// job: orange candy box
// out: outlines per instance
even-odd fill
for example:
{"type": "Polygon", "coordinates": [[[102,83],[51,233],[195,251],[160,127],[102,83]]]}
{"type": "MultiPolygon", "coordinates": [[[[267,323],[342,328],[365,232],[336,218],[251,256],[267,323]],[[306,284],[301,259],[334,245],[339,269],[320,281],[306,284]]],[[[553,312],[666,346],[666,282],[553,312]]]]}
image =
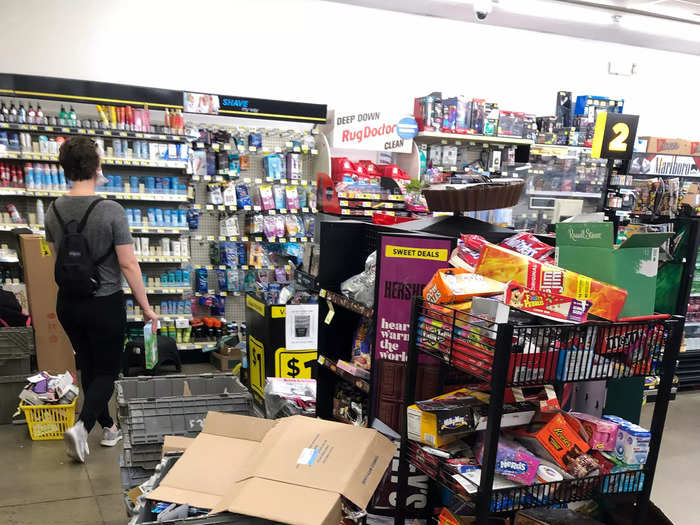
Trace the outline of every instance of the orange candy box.
{"type": "Polygon", "coordinates": [[[612,321],[617,319],[625,303],[627,291],[623,289],[559,267],[541,262],[513,251],[488,243],[482,247],[480,256],[474,272],[503,283],[515,281],[526,287],[539,291],[546,291],[573,298],[593,301],[590,314],[612,321]]]}

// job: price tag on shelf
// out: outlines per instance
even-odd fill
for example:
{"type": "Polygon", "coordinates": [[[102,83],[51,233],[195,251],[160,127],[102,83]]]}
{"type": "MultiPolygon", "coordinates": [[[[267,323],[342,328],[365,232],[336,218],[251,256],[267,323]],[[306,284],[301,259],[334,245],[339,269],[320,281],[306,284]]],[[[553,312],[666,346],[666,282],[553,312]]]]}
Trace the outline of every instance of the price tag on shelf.
{"type": "Polygon", "coordinates": [[[231,144],[229,143],[223,145],[223,149],[226,151],[230,151],[231,149],[231,144]]]}
{"type": "Polygon", "coordinates": [[[299,181],[295,180],[293,180],[292,179],[291,184],[297,186],[295,185],[299,185],[299,181]]]}
{"type": "Polygon", "coordinates": [[[278,211],[282,214],[284,214],[288,213],[288,210],[286,208],[283,208],[278,211]]]}
{"type": "Polygon", "coordinates": [[[78,134],[85,134],[87,133],[86,129],[82,128],[78,128],[77,130],[78,134]]]}
{"type": "Polygon", "coordinates": [[[288,148],[292,148],[293,146],[293,142],[289,141],[288,140],[285,144],[286,147],[288,148]]]}
{"type": "Polygon", "coordinates": [[[118,134],[122,137],[126,137],[129,135],[125,132],[123,131],[118,134]]]}
{"type": "Polygon", "coordinates": [[[255,183],[257,184],[261,184],[263,182],[262,178],[255,178],[255,183]]]}
{"type": "Polygon", "coordinates": [[[254,152],[258,151],[257,150],[257,147],[255,146],[249,146],[249,151],[254,152]]]}
{"type": "Polygon", "coordinates": [[[301,147],[303,153],[308,153],[309,149],[307,145],[302,145],[302,149],[301,147]]]}
{"type": "Polygon", "coordinates": [[[248,242],[249,240],[250,239],[246,236],[242,236],[244,237],[241,237],[241,241],[244,242],[248,242]]]}
{"type": "Polygon", "coordinates": [[[207,204],[205,209],[210,211],[214,209],[214,206],[210,204],[207,204]]]}
{"type": "Polygon", "coordinates": [[[143,138],[144,136],[144,134],[140,132],[136,132],[135,135],[138,138],[143,138]]]}
{"type": "Polygon", "coordinates": [[[293,243],[297,242],[297,241],[296,237],[290,237],[289,240],[289,242],[293,243]]]}
{"type": "Polygon", "coordinates": [[[301,149],[299,146],[297,146],[293,148],[293,151],[298,153],[299,151],[300,153],[301,149]]]}
{"type": "Polygon", "coordinates": [[[214,151],[218,152],[220,147],[218,143],[213,143],[212,146],[213,151],[214,151]]]}
{"type": "Polygon", "coordinates": [[[227,297],[227,292],[225,291],[220,291],[219,294],[220,295],[225,297],[226,295],[227,297]]]}
{"type": "Polygon", "coordinates": [[[275,153],[281,153],[282,150],[281,147],[277,146],[274,149],[275,153]]]}
{"type": "Polygon", "coordinates": [[[255,205],[254,207],[253,205],[253,210],[256,211],[261,211],[261,206],[257,205],[255,205]]]}
{"type": "Polygon", "coordinates": [[[247,265],[241,265],[241,267],[240,268],[244,270],[248,270],[249,268],[249,266],[247,265]]]}
{"type": "Polygon", "coordinates": [[[205,146],[204,142],[199,141],[197,142],[196,143],[196,147],[199,149],[203,149],[205,146]]]}
{"type": "Polygon", "coordinates": [[[213,241],[215,240],[215,236],[211,235],[209,235],[206,237],[208,241],[213,241]]]}
{"type": "Polygon", "coordinates": [[[217,268],[220,270],[226,270],[227,268],[227,266],[225,265],[219,265],[217,268]]]}
{"type": "Polygon", "coordinates": [[[276,215],[276,210],[269,210],[269,215],[276,215]]]}
{"type": "Polygon", "coordinates": [[[308,242],[309,238],[308,240],[308,237],[301,237],[301,241],[304,242],[308,242]]]}

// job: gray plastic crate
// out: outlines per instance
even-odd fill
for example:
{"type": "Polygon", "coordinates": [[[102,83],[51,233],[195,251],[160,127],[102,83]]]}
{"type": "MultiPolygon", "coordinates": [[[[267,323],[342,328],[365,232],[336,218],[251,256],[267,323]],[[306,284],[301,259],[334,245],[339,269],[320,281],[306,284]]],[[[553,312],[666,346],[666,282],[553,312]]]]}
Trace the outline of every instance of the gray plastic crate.
{"type": "Polygon", "coordinates": [[[0,377],[0,424],[7,424],[12,423],[12,416],[15,412],[19,404],[18,396],[23,388],[27,385],[27,374],[0,377]]]}
{"type": "Polygon", "coordinates": [[[128,490],[139,485],[148,479],[154,474],[155,470],[138,467],[128,466],[124,460],[124,456],[123,452],[120,456],[120,470],[122,486],[123,490],[128,490]]]}
{"type": "Polygon", "coordinates": [[[119,407],[119,416],[123,431],[131,446],[162,443],[165,435],[176,435],[193,437],[200,433],[207,411],[215,411],[250,415],[252,411],[252,397],[247,389],[231,374],[201,374],[203,375],[128,378],[117,382],[117,400],[119,407]],[[186,384],[191,395],[184,395],[186,390],[186,384]]]}
{"type": "MultiPolygon", "coordinates": [[[[12,357],[8,358],[0,357],[0,376],[22,375],[29,376],[31,369],[31,356],[23,356],[21,357],[12,357]]],[[[25,378],[25,385],[26,383],[26,376],[25,378]]]]}
{"type": "Polygon", "coordinates": [[[133,445],[129,442],[127,433],[122,425],[123,436],[123,458],[124,466],[133,467],[139,467],[151,470],[161,461],[162,451],[162,444],[151,444],[133,445]]]}
{"type": "Polygon", "coordinates": [[[0,330],[0,360],[14,358],[27,357],[34,353],[35,349],[34,332],[33,327],[2,327],[0,330]]]}

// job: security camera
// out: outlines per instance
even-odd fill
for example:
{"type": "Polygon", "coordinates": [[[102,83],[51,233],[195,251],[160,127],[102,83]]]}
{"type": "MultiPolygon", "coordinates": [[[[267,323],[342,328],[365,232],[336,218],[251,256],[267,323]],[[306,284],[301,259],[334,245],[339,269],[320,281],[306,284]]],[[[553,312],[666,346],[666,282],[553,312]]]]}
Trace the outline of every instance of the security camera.
{"type": "Polygon", "coordinates": [[[492,0],[476,0],[473,7],[474,11],[474,16],[477,21],[481,22],[485,21],[493,9],[493,5],[492,0]]]}

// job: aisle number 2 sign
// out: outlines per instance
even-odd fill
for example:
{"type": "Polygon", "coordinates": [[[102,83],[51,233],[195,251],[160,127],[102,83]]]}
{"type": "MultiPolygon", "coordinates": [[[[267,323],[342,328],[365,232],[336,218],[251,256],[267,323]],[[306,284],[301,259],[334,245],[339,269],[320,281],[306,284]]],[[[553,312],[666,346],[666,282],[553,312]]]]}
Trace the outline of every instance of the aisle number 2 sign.
{"type": "Polygon", "coordinates": [[[620,159],[624,160],[632,157],[633,150],[635,142],[639,116],[635,115],[620,114],[603,112],[598,114],[595,125],[591,156],[595,158],[620,159]]]}

